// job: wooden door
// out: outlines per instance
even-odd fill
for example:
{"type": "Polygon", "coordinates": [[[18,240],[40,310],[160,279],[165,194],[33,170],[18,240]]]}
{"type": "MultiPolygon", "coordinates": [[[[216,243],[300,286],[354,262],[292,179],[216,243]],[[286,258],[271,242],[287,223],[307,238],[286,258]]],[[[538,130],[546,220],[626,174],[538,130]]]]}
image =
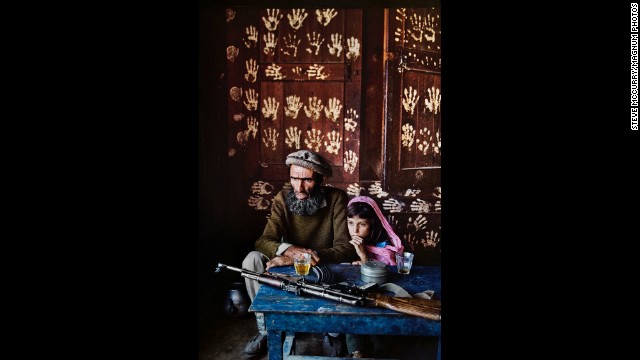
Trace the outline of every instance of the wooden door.
{"type": "MultiPolygon", "coordinates": [[[[320,153],[331,163],[334,173],[327,184],[347,190],[348,183],[357,182],[359,175],[360,141],[359,130],[361,79],[362,9],[306,8],[302,9],[264,8],[240,8],[227,9],[226,41],[228,101],[228,155],[239,182],[246,182],[246,198],[232,200],[247,203],[249,207],[267,215],[274,196],[288,182],[288,171],[284,162],[287,154],[302,149],[308,149],[320,153]]],[[[265,222],[256,225],[261,230],[265,222]]]]}
{"type": "Polygon", "coordinates": [[[439,264],[440,254],[441,167],[442,143],[441,118],[441,25],[439,2],[428,8],[405,8],[389,9],[387,16],[386,69],[387,91],[385,135],[386,144],[385,155],[384,186],[389,195],[384,201],[386,210],[393,214],[395,223],[402,224],[397,228],[407,248],[416,252],[417,263],[439,264]]]}

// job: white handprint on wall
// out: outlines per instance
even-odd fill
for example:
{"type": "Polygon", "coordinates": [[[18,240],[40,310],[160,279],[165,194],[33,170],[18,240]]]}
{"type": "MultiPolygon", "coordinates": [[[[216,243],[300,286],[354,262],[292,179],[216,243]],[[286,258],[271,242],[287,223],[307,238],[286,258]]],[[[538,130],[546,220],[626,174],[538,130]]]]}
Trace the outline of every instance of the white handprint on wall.
{"type": "Polygon", "coordinates": [[[429,99],[424,98],[426,109],[427,109],[434,114],[437,114],[439,110],[440,106],[441,98],[440,89],[434,86],[428,89],[428,91],[429,99]]]}
{"type": "Polygon", "coordinates": [[[359,57],[360,53],[360,44],[358,39],[354,37],[350,37],[352,38],[347,39],[348,51],[346,55],[347,59],[353,60],[354,61],[359,57]]]}
{"type": "Polygon", "coordinates": [[[264,135],[263,136],[263,142],[267,148],[269,148],[269,144],[271,144],[273,150],[275,151],[277,146],[277,139],[279,135],[278,131],[277,130],[270,127],[270,128],[263,130],[264,135]]]}
{"type": "Polygon", "coordinates": [[[233,86],[229,92],[231,97],[233,101],[239,102],[241,98],[243,93],[242,88],[233,86]]]}
{"type": "Polygon", "coordinates": [[[257,44],[258,40],[258,32],[255,26],[247,26],[245,30],[247,37],[243,39],[243,41],[246,47],[249,48],[253,47],[257,44]]]}
{"type": "Polygon", "coordinates": [[[424,18],[420,15],[414,13],[412,17],[409,17],[410,23],[407,29],[407,31],[412,38],[418,42],[422,42],[423,38],[428,42],[435,42],[435,37],[436,33],[435,29],[436,25],[436,17],[432,17],[430,13],[424,18]]]}
{"type": "Polygon", "coordinates": [[[409,17],[410,23],[411,24],[407,27],[407,31],[409,34],[415,41],[422,42],[422,37],[427,25],[426,24],[426,18],[423,20],[422,16],[414,13],[412,17],[409,17]]]}
{"type": "Polygon", "coordinates": [[[433,143],[433,150],[435,154],[441,154],[441,142],[440,131],[439,129],[436,133],[436,141],[437,142],[433,143]]]}
{"type": "Polygon", "coordinates": [[[349,150],[344,153],[344,171],[350,173],[351,175],[354,171],[356,167],[358,161],[358,157],[355,152],[351,151],[353,150],[349,150]]]}
{"type": "Polygon", "coordinates": [[[274,120],[278,119],[277,118],[277,112],[279,105],[279,104],[274,97],[269,97],[266,99],[262,101],[264,105],[262,109],[262,113],[264,117],[268,119],[270,117],[274,120]]]}
{"type": "Polygon", "coordinates": [[[254,84],[257,78],[257,74],[259,67],[256,62],[253,58],[251,58],[245,62],[247,72],[244,76],[245,80],[254,84]]]}
{"type": "Polygon", "coordinates": [[[335,130],[327,134],[327,139],[328,137],[329,142],[325,141],[324,144],[328,153],[338,154],[340,147],[342,139],[339,132],[336,132],[335,130]]]}
{"type": "Polygon", "coordinates": [[[236,139],[238,143],[242,146],[245,146],[248,141],[249,132],[246,130],[242,131],[239,131],[236,136],[236,139]]]}
{"type": "Polygon", "coordinates": [[[316,18],[319,23],[325,26],[327,26],[334,17],[337,16],[337,11],[336,13],[335,9],[331,8],[332,9],[321,9],[323,10],[317,9],[316,12],[316,18]]]}
{"type": "Polygon", "coordinates": [[[303,106],[301,102],[300,101],[300,97],[295,95],[291,95],[286,98],[287,106],[285,109],[285,115],[294,119],[297,119],[299,111],[302,107],[303,106]]]}
{"type": "Polygon", "coordinates": [[[263,210],[268,209],[270,205],[270,201],[263,198],[262,196],[252,195],[248,200],[248,205],[252,207],[255,207],[256,210],[263,210]]]}
{"type": "Polygon", "coordinates": [[[290,33],[287,36],[283,38],[284,45],[285,47],[280,50],[286,55],[290,56],[297,57],[297,48],[301,41],[300,39],[297,39],[297,35],[293,33],[293,37],[290,33]],[[289,50],[293,48],[293,51],[289,50]]]}
{"type": "Polygon", "coordinates": [[[408,151],[412,151],[412,146],[414,142],[414,138],[416,132],[411,124],[405,124],[403,125],[402,126],[402,146],[408,148],[408,151]]]}
{"type": "Polygon", "coordinates": [[[239,55],[239,49],[234,46],[228,46],[226,50],[227,58],[229,61],[234,62],[236,57],[239,55]]]}
{"type": "Polygon", "coordinates": [[[287,138],[285,141],[289,148],[292,148],[295,144],[295,149],[300,149],[300,140],[301,130],[298,130],[298,128],[293,126],[286,129],[287,138]]]}
{"type": "Polygon", "coordinates": [[[312,129],[311,131],[307,130],[307,138],[305,138],[305,145],[306,143],[308,149],[312,149],[315,152],[319,152],[320,148],[322,145],[322,140],[324,136],[322,134],[321,136],[321,131],[316,129],[312,129]]]}
{"type": "Polygon", "coordinates": [[[292,13],[287,15],[288,20],[290,25],[293,29],[297,30],[301,27],[303,22],[306,18],[308,15],[305,9],[292,9],[292,13]]]}
{"type": "Polygon", "coordinates": [[[407,227],[408,230],[412,232],[416,232],[418,231],[425,226],[426,226],[427,220],[423,215],[419,215],[414,222],[411,217],[409,217],[407,227]],[[415,229],[413,231],[409,230],[411,229],[415,229]]]}
{"type": "Polygon", "coordinates": [[[380,181],[375,181],[374,184],[370,185],[369,189],[368,190],[371,195],[375,195],[379,198],[385,197],[389,195],[389,193],[382,190],[380,181]]]}
{"type": "Polygon", "coordinates": [[[420,213],[428,213],[430,210],[430,204],[421,199],[417,199],[411,203],[410,207],[412,211],[420,213]]]}
{"type": "Polygon", "coordinates": [[[427,17],[425,22],[424,37],[425,38],[427,42],[435,42],[436,30],[435,32],[436,24],[436,17],[432,17],[431,14],[427,14],[427,17]]]}
{"type": "Polygon", "coordinates": [[[318,55],[322,43],[324,43],[325,39],[321,37],[321,34],[314,31],[312,37],[311,35],[307,33],[307,36],[309,43],[310,48],[306,48],[306,51],[310,53],[314,53],[314,55],[318,55]],[[310,47],[315,47],[315,54],[311,48],[310,47]]]}
{"type": "Polygon", "coordinates": [[[359,118],[359,116],[354,109],[350,108],[352,109],[347,110],[345,119],[344,120],[345,131],[351,131],[353,132],[357,126],[357,122],[353,120],[359,118]]]}
{"type": "Polygon", "coordinates": [[[404,96],[402,102],[404,109],[412,115],[414,114],[416,103],[417,105],[418,99],[421,97],[417,94],[417,90],[414,89],[410,86],[409,88],[405,88],[404,91],[404,96]]]}
{"type": "Polygon", "coordinates": [[[322,110],[324,107],[322,104],[322,100],[319,99],[315,96],[311,97],[309,97],[309,102],[308,100],[309,105],[308,108],[305,104],[304,109],[306,116],[316,121],[318,120],[321,115],[322,110]]]}
{"type": "Polygon", "coordinates": [[[383,209],[393,213],[402,211],[402,210],[405,205],[404,203],[397,200],[398,199],[391,198],[389,199],[384,200],[383,205],[383,209]]]}
{"type": "Polygon", "coordinates": [[[433,230],[426,232],[426,238],[421,240],[420,242],[425,248],[429,247],[433,248],[437,246],[437,245],[440,241],[438,232],[434,232],[433,230]]]}
{"type": "Polygon", "coordinates": [[[246,92],[245,93],[246,101],[244,101],[244,104],[248,111],[250,111],[257,110],[258,106],[258,100],[259,94],[256,93],[254,89],[250,89],[246,92]]]}
{"type": "Polygon", "coordinates": [[[263,35],[263,39],[265,43],[265,46],[263,50],[264,54],[269,55],[267,56],[272,56],[275,54],[275,50],[277,45],[277,40],[279,40],[275,37],[274,33],[269,32],[268,34],[263,35]]]}
{"type": "Polygon", "coordinates": [[[355,184],[349,184],[347,188],[347,194],[355,197],[360,196],[362,189],[358,183],[353,183],[355,184]]]}
{"type": "Polygon", "coordinates": [[[340,100],[339,100],[335,97],[329,99],[328,106],[324,109],[326,117],[331,120],[331,121],[336,122],[340,115],[341,110],[343,106],[340,104],[340,100]]]}
{"type": "Polygon", "coordinates": [[[253,116],[249,116],[247,119],[247,133],[252,135],[253,139],[254,137],[254,140],[257,134],[259,122],[253,116]]]}
{"type": "Polygon", "coordinates": [[[272,31],[276,31],[278,25],[280,20],[283,16],[284,15],[280,14],[280,10],[278,9],[267,9],[267,19],[263,15],[262,19],[267,30],[272,31]]]}
{"type": "Polygon", "coordinates": [[[418,140],[418,149],[423,155],[427,155],[428,150],[429,146],[429,142],[426,140],[418,140]]]}
{"type": "Polygon", "coordinates": [[[432,139],[432,137],[430,131],[426,127],[424,128],[419,130],[420,137],[425,136],[425,138],[424,139],[420,139],[417,141],[418,145],[418,150],[421,151],[423,155],[427,155],[428,150],[430,146],[432,139]]]}
{"type": "Polygon", "coordinates": [[[253,194],[262,195],[267,195],[272,193],[274,189],[274,186],[267,182],[261,181],[257,181],[252,184],[251,190],[253,194]]]}
{"type": "Polygon", "coordinates": [[[331,39],[332,43],[331,44],[327,44],[327,46],[331,55],[335,55],[339,58],[343,49],[342,43],[342,35],[338,33],[334,33],[336,34],[331,35],[331,39]]]}

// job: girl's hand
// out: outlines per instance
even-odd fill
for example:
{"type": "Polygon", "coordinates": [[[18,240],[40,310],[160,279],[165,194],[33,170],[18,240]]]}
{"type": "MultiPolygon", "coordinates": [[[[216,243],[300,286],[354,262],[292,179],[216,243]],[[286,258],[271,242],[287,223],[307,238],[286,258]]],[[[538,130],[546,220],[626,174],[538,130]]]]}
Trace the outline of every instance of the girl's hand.
{"type": "Polygon", "coordinates": [[[364,246],[364,241],[361,237],[354,235],[353,235],[351,240],[349,241],[354,247],[359,257],[362,262],[368,261],[368,257],[366,251],[365,244],[364,246]]]}
{"type": "Polygon", "coordinates": [[[361,261],[354,261],[353,260],[352,265],[362,265],[363,262],[361,261]]]}

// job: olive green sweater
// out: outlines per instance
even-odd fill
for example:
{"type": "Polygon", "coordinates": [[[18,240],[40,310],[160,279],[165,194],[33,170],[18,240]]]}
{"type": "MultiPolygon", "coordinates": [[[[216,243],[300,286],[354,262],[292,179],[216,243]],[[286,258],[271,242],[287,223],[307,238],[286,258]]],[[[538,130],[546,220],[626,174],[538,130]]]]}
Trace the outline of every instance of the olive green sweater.
{"type": "Polygon", "coordinates": [[[324,187],[326,206],[320,208],[315,215],[295,215],[287,207],[284,201],[284,194],[288,189],[281,190],[274,198],[270,216],[261,237],[255,243],[256,249],[270,258],[275,257],[277,249],[282,242],[315,250],[320,258],[321,263],[332,263],[349,262],[359,259],[354,247],[349,243],[350,238],[346,221],[346,209],[348,201],[347,195],[343,190],[331,187],[324,187]]]}

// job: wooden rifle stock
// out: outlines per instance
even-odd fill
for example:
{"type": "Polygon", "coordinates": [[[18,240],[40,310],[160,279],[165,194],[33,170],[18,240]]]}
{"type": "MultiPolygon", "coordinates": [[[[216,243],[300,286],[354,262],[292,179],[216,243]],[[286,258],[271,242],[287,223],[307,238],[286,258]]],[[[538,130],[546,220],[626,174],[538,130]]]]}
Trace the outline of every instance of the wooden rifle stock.
{"type": "Polygon", "coordinates": [[[385,308],[404,313],[432,320],[441,321],[440,308],[441,304],[440,301],[415,298],[392,297],[376,293],[367,294],[367,299],[370,304],[377,307],[385,308]]]}

